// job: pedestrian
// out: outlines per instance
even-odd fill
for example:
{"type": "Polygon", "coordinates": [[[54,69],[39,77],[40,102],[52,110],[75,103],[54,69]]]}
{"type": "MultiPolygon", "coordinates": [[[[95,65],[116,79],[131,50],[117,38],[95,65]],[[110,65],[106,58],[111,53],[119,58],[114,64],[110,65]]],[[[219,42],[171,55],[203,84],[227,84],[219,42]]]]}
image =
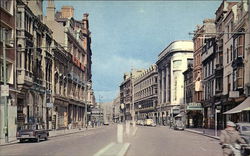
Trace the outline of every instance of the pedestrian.
{"type": "Polygon", "coordinates": [[[222,145],[223,153],[224,156],[229,156],[233,155],[233,150],[228,146],[234,146],[234,144],[240,143],[244,144],[245,142],[240,136],[238,130],[237,132],[235,128],[236,126],[233,122],[229,121],[227,123],[227,128],[226,126],[225,130],[221,131],[220,140],[220,144],[222,145]]]}

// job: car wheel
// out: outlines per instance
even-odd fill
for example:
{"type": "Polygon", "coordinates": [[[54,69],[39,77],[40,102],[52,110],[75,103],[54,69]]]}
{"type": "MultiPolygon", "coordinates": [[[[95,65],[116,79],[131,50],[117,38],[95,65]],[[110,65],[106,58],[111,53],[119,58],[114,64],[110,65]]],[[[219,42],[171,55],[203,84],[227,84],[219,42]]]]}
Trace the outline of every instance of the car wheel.
{"type": "Polygon", "coordinates": [[[22,143],[24,142],[24,139],[20,139],[19,142],[22,143]]]}
{"type": "Polygon", "coordinates": [[[36,141],[37,141],[38,144],[40,141],[40,136],[38,136],[36,141]]]}
{"type": "Polygon", "coordinates": [[[45,140],[48,140],[48,136],[46,134],[45,140]]]}

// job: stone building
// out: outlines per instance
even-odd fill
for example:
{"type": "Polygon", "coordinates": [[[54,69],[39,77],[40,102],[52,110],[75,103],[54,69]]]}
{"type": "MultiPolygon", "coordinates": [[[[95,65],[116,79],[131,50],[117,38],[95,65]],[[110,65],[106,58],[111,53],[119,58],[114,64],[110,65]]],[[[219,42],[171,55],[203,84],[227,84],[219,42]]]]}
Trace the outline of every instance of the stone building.
{"type": "Polygon", "coordinates": [[[231,120],[235,122],[250,122],[250,111],[244,111],[245,107],[247,107],[246,103],[250,102],[249,95],[249,88],[250,84],[249,71],[249,47],[250,42],[249,25],[249,14],[248,5],[246,1],[241,1],[231,7],[228,11],[223,22],[224,26],[224,30],[229,34],[224,34],[224,51],[223,55],[225,59],[223,63],[224,69],[223,95],[223,104],[224,102],[223,112],[227,111],[225,119],[227,120],[231,120]]]}
{"type": "MultiPolygon", "coordinates": [[[[231,46],[232,42],[229,31],[231,31],[233,17],[226,18],[228,13],[237,2],[231,2],[223,1],[215,13],[216,17],[215,16],[216,34],[217,32],[216,41],[216,46],[215,55],[216,59],[215,64],[215,96],[214,101],[215,105],[212,114],[215,114],[215,109],[222,110],[218,114],[219,128],[224,128],[227,118],[226,120],[225,116],[221,113],[224,112],[227,106],[228,96],[223,95],[224,92],[225,94],[226,89],[231,87],[229,82],[227,88],[224,84],[224,82],[229,80],[233,77],[231,77],[229,72],[231,67],[230,66],[231,62],[230,58],[231,54],[230,52],[232,48],[231,46]],[[223,80],[224,76],[227,78],[223,80]],[[226,24],[225,26],[225,21],[227,21],[226,24]],[[222,33],[220,32],[225,32],[226,33],[222,33]],[[227,30],[224,29],[226,28],[227,30]],[[226,70],[223,69],[225,68],[226,70]]],[[[213,122],[211,126],[214,126],[213,122]]]]}
{"type": "MultiPolygon", "coordinates": [[[[15,73],[16,67],[16,54],[15,52],[16,42],[15,38],[16,34],[16,30],[15,32],[16,26],[15,22],[16,18],[16,1],[14,0],[1,0],[0,3],[0,90],[3,84],[4,86],[4,64],[3,66],[4,61],[3,50],[5,50],[6,66],[6,83],[9,87],[9,94],[6,98],[8,107],[8,134],[9,140],[11,140],[15,139],[17,126],[16,123],[17,113],[17,91],[16,80],[17,78],[15,73]],[[3,44],[4,39],[5,40],[5,44],[3,44]],[[4,31],[2,30],[5,29],[4,31]]],[[[6,119],[4,115],[4,100],[5,96],[4,98],[1,91],[0,93],[0,119],[1,117],[0,124],[0,143],[4,142],[5,135],[7,131],[4,131],[5,124],[4,123],[5,119],[6,119]]]]}
{"type": "Polygon", "coordinates": [[[16,37],[17,49],[16,53],[17,57],[17,67],[16,71],[17,77],[17,86],[19,91],[17,96],[18,116],[18,127],[25,123],[38,123],[43,124],[47,129],[48,125],[46,113],[48,112],[47,103],[47,99],[51,98],[52,88],[52,53],[50,48],[52,41],[52,32],[31,10],[22,0],[17,0],[16,25],[16,37]]]}
{"type": "Polygon", "coordinates": [[[201,105],[201,103],[198,103],[194,102],[194,92],[193,73],[193,65],[194,64],[190,63],[187,70],[183,72],[184,78],[184,108],[181,108],[181,112],[184,112],[184,121],[186,125],[186,127],[190,128],[191,127],[198,127],[202,126],[203,116],[203,109],[201,105]]]}
{"type": "Polygon", "coordinates": [[[158,95],[157,91],[158,91],[157,85],[158,79],[157,81],[158,75],[157,66],[155,65],[153,65],[146,70],[134,80],[134,94],[135,110],[136,118],[139,120],[143,120],[149,118],[154,119],[156,122],[156,113],[157,95],[158,95]]]}
{"type": "Polygon", "coordinates": [[[121,110],[122,114],[121,117],[121,121],[130,120],[132,120],[133,108],[135,108],[134,105],[134,99],[133,101],[134,96],[133,96],[134,94],[133,89],[134,89],[133,85],[134,83],[134,79],[140,75],[144,70],[132,70],[132,71],[128,73],[124,73],[123,80],[123,81],[120,86],[120,98],[121,110]]]}
{"type": "Polygon", "coordinates": [[[118,95],[113,101],[113,114],[112,112],[113,117],[111,118],[113,118],[113,122],[115,122],[116,123],[121,121],[120,116],[121,116],[120,111],[120,96],[118,95]]]}
{"type": "Polygon", "coordinates": [[[168,124],[174,117],[180,113],[180,105],[182,105],[184,101],[184,77],[182,73],[185,71],[190,63],[193,62],[193,41],[183,41],[175,41],[169,44],[167,48],[166,48],[158,55],[158,59],[156,63],[158,70],[158,99],[157,110],[158,114],[157,116],[159,124],[168,124]]]}
{"type": "Polygon", "coordinates": [[[93,105],[93,93],[92,86],[91,59],[92,53],[90,45],[91,45],[91,38],[89,28],[88,18],[88,14],[83,14],[83,19],[79,21],[74,19],[74,8],[70,6],[63,6],[61,10],[55,13],[55,9],[54,0],[49,0],[47,10],[47,15],[44,19],[45,23],[53,30],[53,37],[57,43],[61,45],[62,49],[66,50],[66,54],[68,62],[61,62],[65,59],[57,58],[61,63],[56,63],[53,69],[53,80],[55,85],[54,92],[59,92],[60,96],[54,96],[52,101],[53,105],[53,122],[57,121],[56,128],[62,128],[69,125],[74,128],[74,127],[81,126],[86,123],[86,119],[91,117],[86,115],[90,110],[90,105],[93,105]],[[61,99],[62,95],[66,100],[61,99]]]}

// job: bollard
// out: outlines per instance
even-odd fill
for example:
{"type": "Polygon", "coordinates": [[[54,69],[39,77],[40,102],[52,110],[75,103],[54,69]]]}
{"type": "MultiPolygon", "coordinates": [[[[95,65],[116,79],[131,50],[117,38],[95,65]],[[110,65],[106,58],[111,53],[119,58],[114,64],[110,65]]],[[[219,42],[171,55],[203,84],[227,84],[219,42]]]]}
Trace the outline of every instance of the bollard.
{"type": "Polygon", "coordinates": [[[117,127],[117,142],[119,143],[123,143],[123,125],[122,124],[118,124],[117,127]]]}
{"type": "Polygon", "coordinates": [[[130,133],[130,122],[128,120],[126,123],[126,135],[129,135],[130,133]]]}

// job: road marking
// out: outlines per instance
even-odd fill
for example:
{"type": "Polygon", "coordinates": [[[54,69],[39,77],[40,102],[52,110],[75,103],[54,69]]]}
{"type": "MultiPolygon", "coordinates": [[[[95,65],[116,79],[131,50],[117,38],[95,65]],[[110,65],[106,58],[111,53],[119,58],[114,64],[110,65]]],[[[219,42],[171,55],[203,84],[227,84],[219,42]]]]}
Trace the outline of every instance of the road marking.
{"type": "Polygon", "coordinates": [[[112,142],[106,146],[100,150],[100,151],[93,155],[96,156],[100,156],[104,153],[111,147],[116,143],[112,142]]]}
{"type": "Polygon", "coordinates": [[[201,147],[199,148],[203,150],[203,151],[207,151],[205,148],[201,147]]]}

